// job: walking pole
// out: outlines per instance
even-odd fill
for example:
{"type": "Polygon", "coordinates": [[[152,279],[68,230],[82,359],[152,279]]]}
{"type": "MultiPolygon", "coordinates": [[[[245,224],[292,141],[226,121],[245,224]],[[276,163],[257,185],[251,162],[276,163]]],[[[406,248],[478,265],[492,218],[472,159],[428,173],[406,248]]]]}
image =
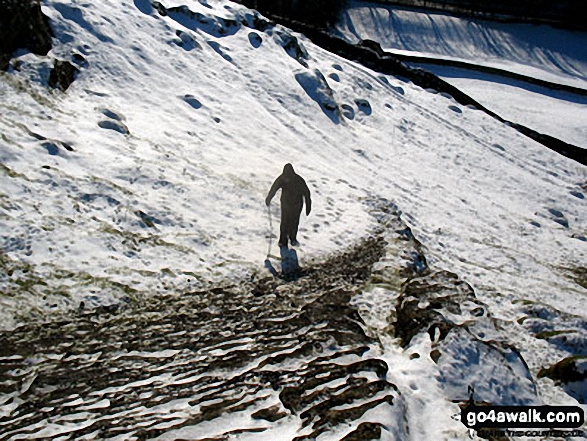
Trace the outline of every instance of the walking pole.
{"type": "Polygon", "coordinates": [[[273,230],[272,225],[272,220],[270,208],[270,205],[267,205],[267,209],[269,220],[269,242],[268,247],[267,258],[269,258],[271,253],[273,230]]]}
{"type": "Polygon", "coordinates": [[[275,256],[271,254],[272,242],[274,237],[278,237],[273,234],[272,219],[270,208],[268,205],[269,228],[270,230],[268,235],[269,241],[268,248],[267,259],[272,258],[279,260],[281,260],[281,257],[275,256]]]}
{"type": "Polygon", "coordinates": [[[269,237],[268,249],[267,256],[265,262],[264,261],[265,266],[273,276],[278,277],[280,276],[273,266],[270,261],[270,257],[275,257],[271,255],[272,239],[273,235],[272,230],[272,221],[270,207],[271,206],[267,205],[268,210],[269,224],[269,234],[268,239],[269,237]]]}

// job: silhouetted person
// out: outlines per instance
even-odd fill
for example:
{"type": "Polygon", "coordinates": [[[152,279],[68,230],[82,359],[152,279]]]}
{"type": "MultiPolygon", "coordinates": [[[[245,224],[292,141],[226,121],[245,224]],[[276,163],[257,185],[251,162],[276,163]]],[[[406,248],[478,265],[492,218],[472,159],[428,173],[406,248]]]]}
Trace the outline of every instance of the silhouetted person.
{"type": "Polygon", "coordinates": [[[295,173],[292,165],[288,163],[284,167],[283,172],[274,182],[266,198],[266,205],[268,206],[278,190],[281,189],[281,215],[279,247],[288,247],[288,239],[293,246],[298,246],[297,233],[301,211],[305,199],[306,211],[306,215],[309,215],[311,210],[311,201],[309,189],[304,179],[295,173]]]}

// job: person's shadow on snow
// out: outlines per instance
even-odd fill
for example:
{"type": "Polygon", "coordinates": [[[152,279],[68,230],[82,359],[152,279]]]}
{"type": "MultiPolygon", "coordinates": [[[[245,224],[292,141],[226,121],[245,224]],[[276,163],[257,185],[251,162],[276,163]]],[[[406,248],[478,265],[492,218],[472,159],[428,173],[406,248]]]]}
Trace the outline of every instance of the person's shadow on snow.
{"type": "Polygon", "coordinates": [[[280,247],[281,265],[281,273],[278,272],[273,266],[269,259],[265,260],[265,265],[270,272],[276,277],[286,280],[294,280],[301,276],[301,270],[299,265],[297,253],[294,249],[290,249],[286,246],[280,247]]]}

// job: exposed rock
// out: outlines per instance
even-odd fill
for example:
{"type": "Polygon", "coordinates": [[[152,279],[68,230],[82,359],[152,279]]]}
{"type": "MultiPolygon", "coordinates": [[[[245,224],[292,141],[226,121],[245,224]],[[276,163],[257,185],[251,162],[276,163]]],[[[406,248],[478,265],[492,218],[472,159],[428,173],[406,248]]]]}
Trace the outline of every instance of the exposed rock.
{"type": "Polygon", "coordinates": [[[167,16],[180,24],[193,31],[202,31],[215,37],[222,37],[235,34],[240,28],[239,23],[233,19],[228,19],[212,15],[208,15],[193,11],[188,7],[184,5],[167,8],[156,0],[151,3],[158,11],[160,15],[167,16]]]}
{"type": "Polygon", "coordinates": [[[535,385],[527,365],[518,350],[503,340],[485,306],[477,300],[473,288],[453,273],[446,271],[430,272],[429,270],[408,280],[404,285],[398,302],[395,332],[405,346],[409,345],[414,336],[427,331],[432,342],[431,358],[437,363],[439,370],[439,381],[448,399],[463,402],[467,400],[467,389],[470,385],[475,388],[478,400],[497,405],[526,405],[535,403],[537,394],[535,385]]]}
{"type": "Polygon", "coordinates": [[[277,30],[275,33],[275,37],[276,42],[282,46],[288,55],[300,63],[304,67],[309,68],[306,60],[310,59],[306,49],[300,42],[297,37],[288,32],[277,30]]]}
{"type": "Polygon", "coordinates": [[[281,407],[276,405],[277,406],[272,406],[268,408],[262,409],[254,413],[250,416],[254,419],[262,419],[271,422],[279,421],[278,420],[287,416],[287,413],[282,410],[281,407]]]}
{"type": "Polygon", "coordinates": [[[546,377],[550,378],[563,387],[566,392],[578,400],[582,404],[587,404],[587,356],[571,356],[560,361],[548,368],[542,368],[538,374],[538,378],[546,377]]]}
{"type": "Polygon", "coordinates": [[[462,308],[467,303],[470,310],[476,307],[483,308],[483,306],[477,303],[472,287],[468,284],[460,280],[456,274],[445,271],[441,271],[413,278],[407,281],[403,288],[403,292],[398,301],[399,306],[397,311],[396,334],[401,340],[405,347],[415,335],[425,329],[434,341],[437,331],[441,340],[455,325],[442,312],[443,310],[456,315],[463,313],[462,308]]]}
{"type": "MultiPolygon", "coordinates": [[[[76,308],[75,315],[46,324],[29,323],[12,332],[0,333],[0,384],[0,392],[14,394],[16,406],[4,419],[12,437],[27,436],[32,425],[42,430],[53,424],[67,424],[68,419],[91,406],[94,422],[59,436],[106,438],[115,437],[147,439],[202,423],[207,424],[216,418],[246,415],[261,425],[286,418],[298,422],[298,440],[314,440],[324,433],[357,427],[347,435],[346,441],[376,439],[386,428],[374,423],[360,424],[362,416],[371,409],[385,413],[386,421],[401,435],[407,436],[403,397],[394,385],[386,380],[389,366],[372,349],[378,344],[364,334],[360,318],[349,303],[350,296],[369,280],[372,266],[383,256],[385,243],[379,238],[369,238],[344,252],[306,266],[304,277],[288,283],[269,277],[233,286],[219,287],[203,291],[149,297],[119,309],[76,308]],[[178,405],[183,407],[169,427],[169,411],[153,411],[178,405]],[[103,417],[108,419],[108,424],[97,423],[103,417]],[[33,378],[26,388],[21,385],[33,378]]],[[[235,433],[250,429],[218,425],[208,439],[227,439],[235,433]]]]}
{"type": "Polygon", "coordinates": [[[18,49],[28,49],[30,52],[41,55],[46,55],[52,47],[51,39],[53,35],[51,28],[49,26],[48,18],[42,13],[39,0],[0,0],[0,70],[6,70],[14,52],[18,49]]]}
{"type": "Polygon", "coordinates": [[[572,268],[573,279],[577,284],[587,289],[587,268],[583,267],[577,267],[573,269],[572,268]]]}
{"type": "Polygon", "coordinates": [[[382,429],[382,425],[378,423],[363,422],[354,430],[343,438],[342,437],[341,441],[362,441],[379,440],[381,436],[382,429]]]}
{"type": "Polygon", "coordinates": [[[55,60],[53,69],[50,72],[48,80],[48,84],[50,87],[59,89],[62,91],[66,91],[73,82],[76,76],[79,71],[77,67],[76,67],[68,61],[55,60]]]}
{"type": "Polygon", "coordinates": [[[539,378],[546,377],[550,378],[558,382],[570,382],[587,380],[587,356],[574,356],[572,357],[568,357],[560,361],[548,368],[541,369],[538,375],[539,378]]]}

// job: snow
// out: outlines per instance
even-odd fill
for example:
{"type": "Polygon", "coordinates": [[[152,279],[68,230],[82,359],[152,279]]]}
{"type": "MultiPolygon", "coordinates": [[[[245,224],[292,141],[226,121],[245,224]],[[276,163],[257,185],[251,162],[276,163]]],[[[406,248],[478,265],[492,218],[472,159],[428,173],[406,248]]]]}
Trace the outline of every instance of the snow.
{"type": "Polygon", "coordinates": [[[369,2],[351,1],[336,28],[340,33],[353,40],[369,39],[379,42],[383,48],[402,53],[462,61],[494,67],[550,81],[571,85],[584,88],[587,77],[587,37],[583,31],[565,30],[546,25],[498,22],[452,16],[442,12],[418,10],[369,2]]]}
{"type": "Polygon", "coordinates": [[[428,12],[374,3],[352,1],[335,28],[335,32],[351,42],[367,39],[377,41],[385,50],[397,54],[410,55],[431,59],[430,63],[408,63],[429,70],[466,93],[505,119],[525,125],[541,133],[545,133],[582,148],[587,148],[587,97],[549,89],[521,81],[468,69],[438,65],[432,60],[451,60],[479,66],[491,67],[537,79],[587,90],[587,36],[585,32],[559,29],[546,25],[504,23],[450,16],[441,12],[428,12]]]}
{"type": "MultiPolygon", "coordinates": [[[[313,212],[301,220],[299,261],[326,256],[369,234],[375,224],[362,201],[370,194],[392,199],[423,246],[430,266],[455,272],[471,286],[519,347],[533,373],[551,354],[545,342],[529,338],[517,325],[519,300],[547,303],[555,309],[555,318],[577,315],[585,320],[586,289],[575,282],[566,270],[585,266],[587,168],[549,150],[481,112],[391,76],[382,75],[322,50],[304,37],[279,26],[262,31],[252,29],[252,11],[228,1],[165,0],[164,6],[182,5],[208,18],[202,21],[180,12],[161,17],[145,0],[85,2],[43,1],[56,36],[51,56],[69,59],[72,53],[82,54],[88,64],[65,94],[44,88],[50,59],[23,53],[20,70],[0,75],[0,182],[0,247],[15,271],[1,275],[0,313],[2,326],[9,330],[34,316],[43,318],[77,309],[83,300],[88,308],[175,290],[197,289],[211,283],[243,279],[264,270],[268,228],[265,194],[285,163],[291,162],[312,190],[313,212]],[[293,35],[308,58],[287,52],[283,46],[293,35]]],[[[502,24],[475,24],[460,19],[405,11],[394,13],[394,20],[406,21],[398,49],[484,62],[585,88],[587,57],[584,33],[502,24]],[[433,19],[440,42],[422,33],[424,21],[433,19]]],[[[388,376],[402,390],[409,419],[417,427],[410,439],[467,439],[468,433],[452,417],[459,409],[442,395],[436,364],[429,358],[409,359],[411,351],[429,353],[431,342],[420,336],[403,352],[394,341],[384,341],[381,358],[406,368],[388,376]]],[[[548,117],[570,141],[585,146],[585,100],[537,94],[482,79],[476,90],[487,88],[480,101],[499,90],[499,100],[510,102],[511,120],[532,125],[548,117]]],[[[381,8],[353,8],[343,24],[360,32],[373,31],[395,43],[381,8]],[[375,26],[364,18],[377,10],[375,26]]],[[[383,333],[387,319],[376,298],[387,293],[376,287],[354,301],[375,333],[383,333]]],[[[246,413],[221,417],[194,429],[182,428],[161,437],[208,435],[219,424],[254,430],[258,425],[246,413]]],[[[243,435],[241,439],[293,439],[298,422],[293,418],[262,434],[243,435]]],[[[539,385],[542,400],[573,404],[577,402],[544,379],[539,385]]],[[[516,384],[514,373],[499,374],[511,395],[530,401],[527,384],[516,384]]],[[[57,421],[36,436],[51,436],[70,429],[74,423],[57,421]]],[[[162,374],[143,381],[177,381],[162,374]]],[[[469,77],[461,80],[464,88],[479,80],[469,77]]],[[[273,219],[279,219],[278,204],[271,206],[273,219]]],[[[171,353],[125,355],[168,357],[171,353]]],[[[104,400],[87,407],[108,406],[104,400]]],[[[381,405],[372,414],[386,413],[381,405]]]]}

